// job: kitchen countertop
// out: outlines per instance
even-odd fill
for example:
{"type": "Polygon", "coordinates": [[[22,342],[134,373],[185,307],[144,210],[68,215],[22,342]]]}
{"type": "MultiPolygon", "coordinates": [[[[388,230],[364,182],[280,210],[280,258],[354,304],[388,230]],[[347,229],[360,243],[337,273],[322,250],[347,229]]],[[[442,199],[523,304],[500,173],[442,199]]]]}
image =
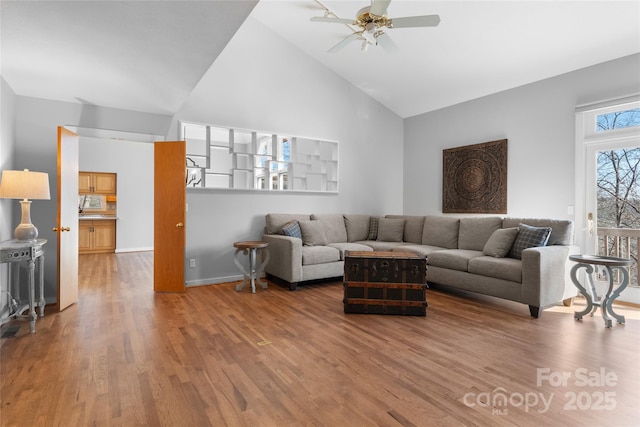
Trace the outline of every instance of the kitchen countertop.
{"type": "Polygon", "coordinates": [[[88,214],[82,214],[78,216],[79,220],[118,220],[118,217],[114,215],[89,214],[88,214]]]}

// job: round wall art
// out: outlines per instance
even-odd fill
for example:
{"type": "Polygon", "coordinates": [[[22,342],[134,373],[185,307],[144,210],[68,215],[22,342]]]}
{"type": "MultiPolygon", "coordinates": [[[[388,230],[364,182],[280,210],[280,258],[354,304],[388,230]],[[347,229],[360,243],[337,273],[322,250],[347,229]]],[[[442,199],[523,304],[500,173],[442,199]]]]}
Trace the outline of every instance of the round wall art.
{"type": "Polygon", "coordinates": [[[443,150],[443,213],[507,213],[507,139],[443,150]]]}

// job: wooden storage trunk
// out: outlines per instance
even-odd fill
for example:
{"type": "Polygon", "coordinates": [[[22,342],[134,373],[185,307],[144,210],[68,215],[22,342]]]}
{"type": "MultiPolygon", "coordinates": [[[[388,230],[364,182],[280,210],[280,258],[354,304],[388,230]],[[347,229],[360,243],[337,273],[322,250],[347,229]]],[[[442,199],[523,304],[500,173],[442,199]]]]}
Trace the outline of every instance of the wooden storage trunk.
{"type": "Polygon", "coordinates": [[[392,252],[371,252],[349,251],[345,254],[344,277],[344,313],[353,313],[415,315],[426,315],[427,302],[426,297],[426,259],[412,253],[392,252]]]}

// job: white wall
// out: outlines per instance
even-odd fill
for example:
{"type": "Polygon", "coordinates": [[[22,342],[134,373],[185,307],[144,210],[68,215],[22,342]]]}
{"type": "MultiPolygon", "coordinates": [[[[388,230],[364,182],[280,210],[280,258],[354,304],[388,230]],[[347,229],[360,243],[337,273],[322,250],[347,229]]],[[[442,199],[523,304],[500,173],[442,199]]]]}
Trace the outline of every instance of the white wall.
{"type": "Polygon", "coordinates": [[[188,284],[214,283],[238,279],[239,273],[233,262],[233,241],[261,238],[265,214],[270,212],[390,214],[402,212],[402,183],[403,139],[402,119],[347,82],[316,62],[253,19],[249,17],[192,93],[189,99],[175,117],[168,139],[176,139],[178,135],[177,120],[181,120],[339,141],[339,194],[286,194],[214,190],[201,192],[187,192],[188,209],[186,225],[187,241],[186,258],[196,258],[197,268],[185,269],[188,284]]]}
{"type": "Polygon", "coordinates": [[[520,216],[574,219],[568,212],[568,206],[575,204],[575,109],[577,105],[628,95],[640,92],[640,55],[633,55],[474,100],[417,116],[405,120],[404,185],[404,214],[438,214],[442,212],[442,149],[508,138],[508,216],[520,216]]]}
{"type": "MultiPolygon", "coordinates": [[[[15,146],[15,114],[14,110],[15,104],[15,95],[11,88],[7,85],[4,79],[0,75],[0,170],[10,170],[14,169],[15,146]]],[[[18,204],[18,201],[10,199],[0,199],[0,241],[8,240],[13,238],[14,229],[18,225],[19,219],[14,225],[14,218],[19,218],[12,214],[13,207],[12,204],[18,204]]],[[[0,264],[0,318],[5,318],[8,314],[7,295],[4,291],[8,291],[8,269],[7,264],[0,264]]]]}
{"type": "Polygon", "coordinates": [[[107,172],[117,174],[117,220],[116,252],[125,252],[145,250],[153,250],[154,226],[154,148],[152,143],[107,140],[94,138],[80,138],[79,167],[80,171],[107,172]]]}
{"type": "MultiPolygon", "coordinates": [[[[166,135],[172,119],[168,116],[54,101],[28,97],[17,96],[15,107],[16,151],[15,168],[26,168],[49,173],[51,185],[51,201],[37,200],[33,202],[31,213],[32,221],[39,230],[39,236],[48,239],[45,257],[45,295],[48,303],[55,301],[57,280],[56,273],[57,247],[57,236],[50,230],[56,223],[58,190],[55,183],[57,174],[57,126],[64,125],[100,129],[108,129],[159,135],[166,135]]],[[[18,208],[16,206],[13,211],[15,216],[18,208]]]]}

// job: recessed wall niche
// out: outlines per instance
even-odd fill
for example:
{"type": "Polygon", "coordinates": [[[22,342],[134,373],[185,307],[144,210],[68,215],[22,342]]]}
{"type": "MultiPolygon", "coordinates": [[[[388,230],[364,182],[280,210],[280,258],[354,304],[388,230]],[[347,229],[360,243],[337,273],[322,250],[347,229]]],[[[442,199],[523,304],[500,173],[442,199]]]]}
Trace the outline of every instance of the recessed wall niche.
{"type": "Polygon", "coordinates": [[[186,122],[180,122],[181,139],[186,141],[186,165],[187,171],[186,184],[187,188],[207,188],[241,190],[338,192],[338,142],[304,137],[186,122]]]}

